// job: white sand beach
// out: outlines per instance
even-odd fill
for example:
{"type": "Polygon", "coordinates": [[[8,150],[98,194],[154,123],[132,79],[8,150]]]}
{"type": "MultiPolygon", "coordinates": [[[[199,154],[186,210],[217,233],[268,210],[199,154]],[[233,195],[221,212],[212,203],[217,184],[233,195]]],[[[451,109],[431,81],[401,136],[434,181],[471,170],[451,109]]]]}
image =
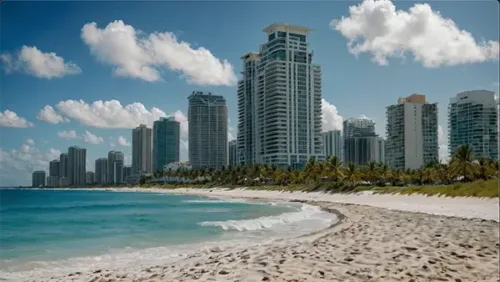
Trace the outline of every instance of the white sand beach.
{"type": "MultiPolygon", "coordinates": [[[[147,189],[152,192],[161,192],[274,200],[300,200],[329,209],[338,215],[341,221],[328,229],[303,237],[278,241],[267,244],[226,248],[214,248],[207,252],[201,252],[174,263],[161,263],[136,270],[128,269],[95,269],[91,271],[71,273],[67,275],[32,281],[86,281],[101,282],[110,281],[277,281],[288,282],[297,281],[490,281],[499,281],[499,199],[429,197],[414,195],[410,196],[357,194],[345,195],[334,195],[319,193],[286,193],[263,191],[214,189],[210,190],[182,189],[171,190],[159,189],[147,189]]],[[[138,189],[127,189],[132,192],[138,189]]]]}

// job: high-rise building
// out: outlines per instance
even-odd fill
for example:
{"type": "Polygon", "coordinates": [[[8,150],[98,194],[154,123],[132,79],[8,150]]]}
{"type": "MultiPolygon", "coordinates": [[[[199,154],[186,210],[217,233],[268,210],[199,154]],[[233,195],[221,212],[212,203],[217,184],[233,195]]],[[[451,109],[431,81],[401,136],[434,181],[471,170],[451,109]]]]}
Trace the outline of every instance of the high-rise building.
{"type": "Polygon", "coordinates": [[[108,161],[108,168],[107,172],[108,174],[107,179],[108,183],[113,184],[122,183],[122,169],[124,160],[124,156],[122,152],[120,151],[110,151],[108,154],[107,163],[108,161]]]}
{"type": "Polygon", "coordinates": [[[326,158],[328,158],[332,156],[336,156],[337,157],[341,160],[343,160],[343,138],[341,132],[341,130],[331,130],[333,131],[329,131],[322,133],[323,138],[323,142],[324,154],[326,158]]]}
{"type": "Polygon", "coordinates": [[[86,174],[86,183],[87,185],[91,185],[95,183],[95,176],[94,172],[90,171],[87,171],[86,174]]]}
{"type": "Polygon", "coordinates": [[[49,176],[47,176],[47,181],[46,183],[48,187],[58,187],[59,185],[60,164],[60,161],[56,159],[56,160],[51,161],[49,164],[49,176]]]}
{"type": "Polygon", "coordinates": [[[482,90],[477,90],[473,91],[468,91],[457,94],[456,97],[450,99],[448,111],[448,124],[449,146],[451,156],[459,146],[463,144],[468,144],[476,157],[480,157],[498,159],[499,142],[498,135],[498,101],[494,98],[495,93],[490,91],[482,90]]]}
{"type": "Polygon", "coordinates": [[[237,140],[233,140],[228,143],[229,152],[228,165],[233,166],[233,167],[238,165],[237,152],[237,140]]]}
{"type": "Polygon", "coordinates": [[[32,187],[36,188],[45,186],[46,176],[46,172],[44,171],[34,171],[32,175],[32,187]]]}
{"type": "Polygon", "coordinates": [[[351,162],[357,165],[364,165],[369,162],[377,162],[379,158],[378,136],[375,132],[375,124],[372,120],[365,118],[348,118],[343,122],[344,144],[344,162],[347,163],[351,162]]]}
{"type": "Polygon", "coordinates": [[[227,165],[228,141],[228,111],[225,98],[221,96],[195,91],[188,97],[189,103],[188,112],[189,134],[189,160],[193,168],[220,168],[227,165]]]}
{"type": "Polygon", "coordinates": [[[122,173],[123,181],[126,182],[127,177],[131,175],[132,175],[132,167],[130,166],[123,166],[122,171],[122,173]]]}
{"type": "Polygon", "coordinates": [[[86,174],[85,176],[86,168],[86,149],[76,146],[71,146],[68,150],[68,176],[70,185],[86,185],[86,174]]]}
{"type": "Polygon", "coordinates": [[[68,177],[68,154],[66,153],[61,153],[60,156],[59,163],[59,167],[60,171],[59,173],[59,177],[68,177]]]}
{"type": "Polygon", "coordinates": [[[378,151],[378,156],[377,163],[381,164],[385,164],[385,139],[381,137],[378,137],[377,141],[378,151]]]}
{"type": "Polygon", "coordinates": [[[50,162],[49,167],[49,176],[52,176],[59,177],[60,169],[59,164],[60,164],[59,160],[54,160],[50,162]]]}
{"type": "Polygon", "coordinates": [[[240,164],[266,163],[282,166],[302,166],[311,158],[318,160],[323,160],[321,133],[321,99],[322,95],[321,82],[321,66],[312,63],[312,55],[307,38],[310,29],[286,24],[272,24],[263,30],[267,35],[267,42],[261,45],[259,53],[248,53],[242,57],[243,63],[242,79],[238,83],[238,158],[240,164]]]}
{"type": "Polygon", "coordinates": [[[154,122],[153,129],[153,171],[157,171],[162,170],[164,166],[170,163],[177,162],[180,160],[180,123],[173,117],[168,118],[160,118],[160,120],[154,122]]]}
{"type": "Polygon", "coordinates": [[[135,174],[143,172],[150,173],[152,172],[152,160],[151,156],[152,152],[152,130],[142,123],[140,126],[132,130],[132,173],[135,174]]]}
{"type": "Polygon", "coordinates": [[[437,103],[427,103],[425,95],[414,94],[404,98],[399,98],[397,104],[389,106],[386,113],[387,117],[386,134],[387,138],[385,146],[385,160],[388,165],[394,168],[401,169],[417,169],[432,161],[438,161],[438,130],[437,103]]]}
{"type": "Polygon", "coordinates": [[[108,179],[107,181],[108,173],[108,159],[106,158],[97,158],[95,162],[95,172],[94,179],[97,184],[108,184],[108,179]]]}

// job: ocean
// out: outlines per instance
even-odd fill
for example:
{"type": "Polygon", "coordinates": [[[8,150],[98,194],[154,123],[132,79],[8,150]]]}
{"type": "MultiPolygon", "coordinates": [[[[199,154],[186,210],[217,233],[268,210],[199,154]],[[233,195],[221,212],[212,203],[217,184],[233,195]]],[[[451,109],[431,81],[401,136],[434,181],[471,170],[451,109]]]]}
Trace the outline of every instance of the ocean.
{"type": "Polygon", "coordinates": [[[262,243],[273,240],[301,236],[327,227],[336,219],[334,215],[325,212],[316,207],[297,203],[271,202],[253,202],[244,200],[211,198],[198,196],[145,192],[126,192],[95,190],[0,189],[0,279],[15,280],[60,275],[75,271],[137,267],[171,262],[214,247],[262,243]]]}

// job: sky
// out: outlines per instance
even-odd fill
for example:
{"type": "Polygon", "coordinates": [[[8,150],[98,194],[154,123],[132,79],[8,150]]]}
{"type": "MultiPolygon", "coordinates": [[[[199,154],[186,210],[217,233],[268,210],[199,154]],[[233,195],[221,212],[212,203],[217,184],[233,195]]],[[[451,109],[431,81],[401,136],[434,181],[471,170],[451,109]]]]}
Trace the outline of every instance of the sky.
{"type": "Polygon", "coordinates": [[[322,66],[323,130],[340,129],[343,118],[364,116],[374,120],[378,135],[385,137],[385,111],[387,106],[396,103],[398,98],[417,93],[426,95],[429,102],[438,103],[440,158],[447,158],[447,108],[449,99],[461,91],[481,89],[499,92],[499,3],[495,1],[437,1],[428,3],[404,1],[395,2],[366,0],[362,2],[345,1],[245,2],[240,1],[202,2],[155,2],[125,1],[93,2],[79,1],[31,2],[3,1],[0,5],[0,186],[30,185],[32,171],[40,169],[48,171],[48,162],[74,144],[87,148],[87,170],[93,171],[95,159],[106,156],[111,149],[124,151],[126,165],[131,163],[131,129],[142,123],[150,125],[161,116],[174,116],[181,124],[181,160],[187,160],[187,98],[194,90],[207,91],[226,97],[229,111],[230,139],[235,139],[237,132],[237,80],[241,77],[242,65],[240,57],[247,52],[256,51],[267,39],[263,29],[273,23],[285,23],[312,28],[308,39],[314,62],[322,66]]]}

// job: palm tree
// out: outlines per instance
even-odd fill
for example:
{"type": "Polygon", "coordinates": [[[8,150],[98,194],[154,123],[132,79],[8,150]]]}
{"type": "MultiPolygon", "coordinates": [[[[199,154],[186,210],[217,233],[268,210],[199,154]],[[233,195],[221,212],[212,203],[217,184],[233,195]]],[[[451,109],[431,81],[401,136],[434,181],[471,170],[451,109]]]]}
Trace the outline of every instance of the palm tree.
{"type": "Polygon", "coordinates": [[[358,169],[355,164],[354,164],[351,162],[349,162],[345,170],[345,179],[344,179],[349,187],[353,188],[356,184],[359,179],[359,173],[358,169]]]}
{"type": "Polygon", "coordinates": [[[475,156],[472,149],[469,145],[465,144],[458,147],[452,158],[450,165],[451,170],[452,174],[456,177],[463,177],[463,182],[467,182],[473,180],[475,175],[477,174],[477,166],[475,162],[475,156]]]}
{"type": "Polygon", "coordinates": [[[342,162],[337,156],[332,156],[334,157],[330,157],[328,161],[328,168],[330,172],[331,177],[336,181],[344,177],[343,171],[342,162]]]}
{"type": "Polygon", "coordinates": [[[379,171],[377,163],[372,161],[373,162],[368,162],[366,165],[366,170],[365,179],[370,182],[372,183],[376,181],[378,179],[380,179],[379,171]]]}

